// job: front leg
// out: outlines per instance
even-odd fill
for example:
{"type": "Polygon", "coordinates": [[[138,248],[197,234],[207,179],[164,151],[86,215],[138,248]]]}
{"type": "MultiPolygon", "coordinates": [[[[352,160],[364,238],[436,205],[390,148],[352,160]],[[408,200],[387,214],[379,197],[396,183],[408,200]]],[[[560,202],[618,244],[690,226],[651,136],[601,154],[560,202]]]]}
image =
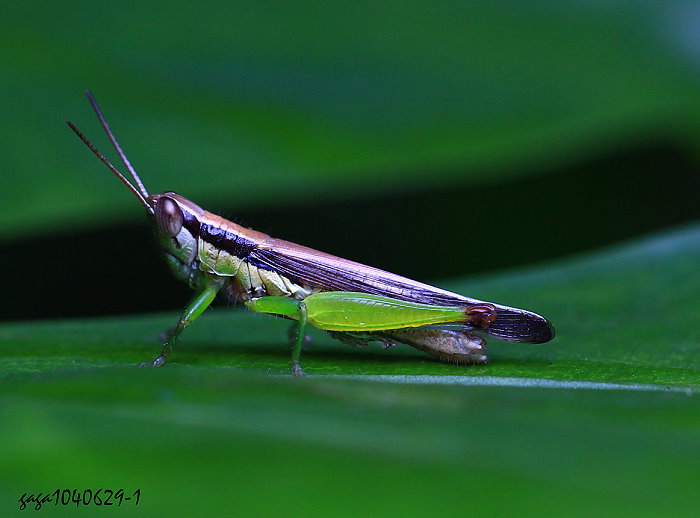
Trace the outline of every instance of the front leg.
{"type": "Polygon", "coordinates": [[[164,364],[173,345],[176,341],[183,330],[198,317],[201,315],[214,299],[219,289],[218,285],[210,285],[195,297],[195,298],[185,310],[181,316],[176,326],[171,329],[167,334],[162,349],[161,353],[155,360],[139,364],[139,368],[147,366],[158,367],[164,364]]]}

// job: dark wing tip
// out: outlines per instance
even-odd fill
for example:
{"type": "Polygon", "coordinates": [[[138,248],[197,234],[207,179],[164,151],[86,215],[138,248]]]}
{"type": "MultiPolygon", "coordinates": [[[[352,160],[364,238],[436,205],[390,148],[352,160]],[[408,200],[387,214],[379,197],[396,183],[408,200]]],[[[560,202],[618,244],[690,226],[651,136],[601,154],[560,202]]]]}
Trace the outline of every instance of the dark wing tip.
{"type": "Polygon", "coordinates": [[[548,320],[541,316],[530,312],[508,308],[497,308],[497,319],[489,325],[487,332],[491,335],[507,341],[531,343],[544,343],[553,339],[555,335],[555,331],[553,326],[548,320]]]}

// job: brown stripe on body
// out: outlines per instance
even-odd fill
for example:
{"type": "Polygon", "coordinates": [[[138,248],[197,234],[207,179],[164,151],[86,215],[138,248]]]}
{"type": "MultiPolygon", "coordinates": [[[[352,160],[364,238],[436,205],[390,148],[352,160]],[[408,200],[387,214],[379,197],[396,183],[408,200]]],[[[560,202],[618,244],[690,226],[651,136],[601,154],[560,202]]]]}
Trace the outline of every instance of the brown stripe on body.
{"type": "Polygon", "coordinates": [[[217,215],[205,211],[200,220],[199,238],[206,242],[239,258],[246,259],[252,250],[256,248],[262,243],[271,238],[267,234],[243,227],[217,215]]]}

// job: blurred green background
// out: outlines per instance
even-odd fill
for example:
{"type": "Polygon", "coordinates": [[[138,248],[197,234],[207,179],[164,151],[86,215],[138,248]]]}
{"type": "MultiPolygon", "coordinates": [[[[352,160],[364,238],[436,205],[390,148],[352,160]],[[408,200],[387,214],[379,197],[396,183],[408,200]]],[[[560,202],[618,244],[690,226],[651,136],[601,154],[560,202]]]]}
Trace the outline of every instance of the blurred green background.
{"type": "Polygon", "coordinates": [[[0,111],[0,255],[5,272],[0,331],[1,396],[0,508],[15,513],[21,493],[68,487],[142,487],[142,507],[154,515],[202,512],[243,515],[474,514],[632,515],[691,514],[698,507],[700,324],[700,8],[696,2],[502,2],[256,2],[4,2],[0,7],[0,111]],[[491,365],[470,369],[438,364],[414,351],[355,351],[317,334],[306,356],[307,380],[288,380],[284,327],[279,322],[225,309],[208,312],[186,335],[175,363],[154,374],[130,368],[158,351],[158,334],[174,322],[191,293],[171,278],[155,248],[138,201],[88,151],[63,122],[68,118],[116,164],[117,158],[82,92],[89,88],[150,192],[174,190],[212,211],[270,234],[481,298],[531,308],[552,318],[559,335],[550,345],[532,347],[493,343],[491,365]]]}

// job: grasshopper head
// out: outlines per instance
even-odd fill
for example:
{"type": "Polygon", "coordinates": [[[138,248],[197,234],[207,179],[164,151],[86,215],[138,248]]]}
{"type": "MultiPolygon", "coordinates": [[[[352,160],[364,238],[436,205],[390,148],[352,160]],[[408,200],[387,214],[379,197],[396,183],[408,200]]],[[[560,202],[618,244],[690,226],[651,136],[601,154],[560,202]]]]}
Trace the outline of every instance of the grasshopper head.
{"type": "Polygon", "coordinates": [[[145,199],[153,211],[152,222],[156,238],[175,276],[184,281],[192,282],[195,271],[194,264],[197,257],[199,220],[204,211],[197,205],[172,191],[160,194],[151,194],[145,199]]]}

